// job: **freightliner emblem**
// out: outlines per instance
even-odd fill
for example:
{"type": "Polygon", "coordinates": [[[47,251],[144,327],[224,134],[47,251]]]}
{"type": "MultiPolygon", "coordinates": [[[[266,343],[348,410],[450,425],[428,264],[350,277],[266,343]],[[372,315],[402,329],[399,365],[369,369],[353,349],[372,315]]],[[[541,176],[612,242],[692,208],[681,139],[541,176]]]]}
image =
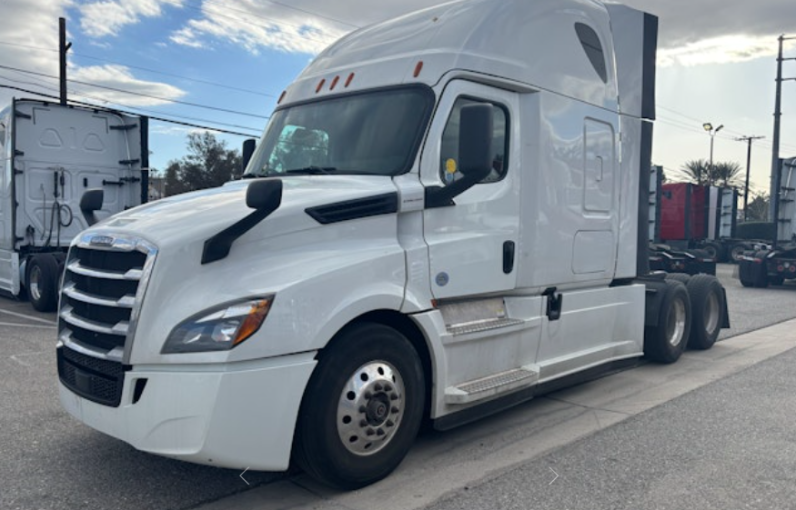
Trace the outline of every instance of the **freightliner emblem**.
{"type": "Polygon", "coordinates": [[[90,244],[92,245],[96,245],[109,246],[113,245],[114,238],[109,236],[96,236],[91,239],[90,244]]]}

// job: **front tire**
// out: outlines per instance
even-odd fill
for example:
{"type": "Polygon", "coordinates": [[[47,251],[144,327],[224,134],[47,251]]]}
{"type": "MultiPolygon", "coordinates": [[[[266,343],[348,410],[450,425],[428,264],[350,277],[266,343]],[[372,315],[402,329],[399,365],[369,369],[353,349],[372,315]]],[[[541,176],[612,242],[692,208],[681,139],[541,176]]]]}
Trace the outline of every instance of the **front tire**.
{"type": "Polygon", "coordinates": [[[51,312],[55,310],[57,303],[57,291],[59,275],[59,267],[55,258],[49,254],[39,254],[33,256],[28,263],[26,271],[26,279],[25,283],[29,300],[34,308],[41,312],[51,312]]]}
{"type": "Polygon", "coordinates": [[[386,477],[398,466],[408,452],[419,430],[425,404],[425,385],[424,374],[418,354],[409,340],[396,330],[377,323],[360,323],[345,328],[321,354],[320,360],[306,389],[298,420],[293,451],[295,461],[307,474],[330,486],[347,490],[363,487],[386,477]]]}

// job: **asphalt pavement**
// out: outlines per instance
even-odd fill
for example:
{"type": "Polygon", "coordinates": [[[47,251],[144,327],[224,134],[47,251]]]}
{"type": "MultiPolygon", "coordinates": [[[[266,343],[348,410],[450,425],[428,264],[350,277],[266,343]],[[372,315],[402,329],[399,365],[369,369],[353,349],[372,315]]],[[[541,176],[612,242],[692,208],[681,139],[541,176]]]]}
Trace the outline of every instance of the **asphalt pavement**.
{"type": "Polygon", "coordinates": [[[431,506],[427,510],[529,510],[533,509],[606,510],[675,510],[796,509],[796,349],[785,353],[659,406],[497,476],[462,490],[431,506]]]}
{"type": "MultiPolygon", "coordinates": [[[[261,491],[272,494],[268,489],[286,483],[284,474],[247,472],[243,481],[237,471],[194,465],[138,452],[126,444],[95,431],[74,420],[63,411],[58,401],[55,359],[55,315],[35,313],[28,304],[0,298],[0,493],[0,508],[10,510],[92,508],[113,509],[187,509],[216,504],[224,508],[224,502],[261,491]]],[[[544,423],[552,416],[559,420],[551,423],[575,423],[579,416],[576,407],[541,398],[539,402],[448,433],[437,433],[421,438],[412,454],[433,451],[440,466],[485,455],[484,446],[498,442],[509,434],[526,434],[525,423],[544,423]]],[[[732,276],[734,266],[720,266],[719,275],[727,289],[733,327],[724,338],[796,317],[796,286],[767,289],[743,289],[732,276]]],[[[707,419],[698,409],[692,411],[691,418],[674,416],[668,425],[672,432],[693,435],[693,425],[707,419]]],[[[678,458],[687,459],[673,449],[672,454],[650,473],[654,478],[661,468],[676,471],[678,458]]],[[[787,385],[787,381],[775,378],[753,387],[762,394],[782,392],[768,386],[787,385]]],[[[643,450],[649,438],[630,435],[625,438],[639,450],[643,450]]],[[[610,425],[623,416],[608,412],[598,416],[603,426],[610,425]]],[[[760,398],[754,391],[746,391],[732,406],[760,398]]],[[[460,485],[452,478],[443,484],[442,490],[456,490],[460,485]]],[[[486,499],[486,483],[470,490],[486,499]]],[[[589,470],[610,472],[608,460],[589,470]]],[[[531,469],[526,476],[538,476],[534,462],[518,470],[531,469]]],[[[610,475],[617,485],[623,481],[621,469],[610,475]]],[[[621,375],[605,378],[613,384],[625,384],[621,375]]],[[[579,470],[566,467],[561,478],[572,477],[579,470]]],[[[793,415],[793,408],[783,403],[780,413],[793,415]]],[[[676,364],[679,370],[691,369],[690,360],[676,364]]],[[[660,373],[654,371],[646,375],[648,385],[660,373]]],[[[644,466],[631,462],[628,466],[630,473],[644,466]]],[[[649,446],[666,450],[664,443],[653,441],[649,446]]],[[[457,504],[459,494],[441,504],[457,504]]],[[[739,434],[745,421],[735,417],[739,434]]],[[[501,484],[509,472],[489,483],[501,484]]],[[[639,376],[647,372],[637,369],[627,372],[639,376]]],[[[550,504],[544,508],[566,508],[563,504],[550,504]]],[[[571,438],[561,436],[561,444],[569,444],[571,438]]],[[[588,483],[609,483],[594,477],[588,483]]],[[[480,480],[486,473],[470,473],[480,480]]],[[[739,449],[744,444],[733,435],[739,449]]],[[[417,504],[434,503],[419,498],[417,504]]],[[[746,434],[753,438],[756,433],[750,429],[746,434]]],[[[718,357],[723,350],[714,348],[718,357]]],[[[779,451],[788,451],[783,444],[779,451]]]]}

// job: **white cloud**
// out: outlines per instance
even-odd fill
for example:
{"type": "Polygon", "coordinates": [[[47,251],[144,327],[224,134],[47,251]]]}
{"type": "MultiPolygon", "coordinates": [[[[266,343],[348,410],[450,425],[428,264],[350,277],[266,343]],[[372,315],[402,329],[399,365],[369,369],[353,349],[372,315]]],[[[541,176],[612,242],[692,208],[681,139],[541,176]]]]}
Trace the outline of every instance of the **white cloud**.
{"type": "Polygon", "coordinates": [[[209,47],[208,39],[220,40],[244,47],[248,51],[255,54],[265,47],[293,53],[315,54],[355,27],[345,22],[338,22],[323,17],[310,15],[302,10],[292,9],[279,4],[262,2],[255,4],[247,0],[227,0],[222,4],[217,0],[204,0],[201,10],[202,16],[188,21],[184,27],[172,33],[170,40],[177,44],[197,48],[209,47]]]}
{"type": "Polygon", "coordinates": [[[683,46],[663,49],[658,52],[658,65],[663,66],[678,64],[685,66],[690,66],[706,64],[721,64],[751,60],[760,57],[769,56],[775,54],[778,48],[778,43],[776,39],[771,37],[753,37],[740,35],[742,36],[726,36],[689,43],[683,46]]]}
{"type": "Polygon", "coordinates": [[[138,23],[142,17],[160,17],[163,13],[163,7],[167,6],[174,7],[182,7],[184,0],[102,0],[81,5],[79,9],[81,16],[80,25],[84,33],[92,37],[102,37],[116,35],[125,25],[138,23]]]}
{"type": "MultiPolygon", "coordinates": [[[[71,5],[71,0],[1,0],[0,5],[0,18],[5,20],[0,39],[4,44],[0,45],[0,53],[3,65],[54,76],[58,73],[57,49],[58,45],[58,18],[65,15],[65,9],[71,5]]],[[[47,94],[57,94],[57,82],[47,80],[40,77],[0,69],[0,84],[41,91],[47,94]],[[43,89],[38,83],[48,85],[52,89],[43,89]]],[[[13,97],[32,97],[30,93],[0,88],[0,109],[13,97]]]]}
{"type": "MultiPolygon", "coordinates": [[[[271,2],[254,2],[245,0],[203,0],[200,16],[190,20],[181,28],[171,34],[170,40],[175,43],[196,48],[209,48],[214,40],[240,45],[253,54],[266,47],[288,52],[314,54],[350,30],[422,8],[440,4],[448,0],[423,0],[381,1],[376,8],[372,0],[348,0],[344,2],[330,2],[326,0],[299,0],[271,2]]],[[[691,65],[714,62],[720,63],[742,61],[773,54],[776,50],[776,37],[796,27],[796,11],[793,7],[793,0],[759,0],[755,2],[716,0],[621,0],[628,5],[657,14],[660,20],[660,35],[661,63],[667,65],[676,62],[691,65]]]]}
{"type": "Polygon", "coordinates": [[[91,66],[78,68],[70,71],[70,79],[110,88],[133,92],[132,94],[78,84],[81,90],[90,92],[91,97],[114,103],[119,103],[132,106],[152,106],[166,104],[185,95],[185,91],[171,85],[159,82],[146,81],[134,77],[127,67],[118,65],[104,65],[102,66],[91,66]]]}

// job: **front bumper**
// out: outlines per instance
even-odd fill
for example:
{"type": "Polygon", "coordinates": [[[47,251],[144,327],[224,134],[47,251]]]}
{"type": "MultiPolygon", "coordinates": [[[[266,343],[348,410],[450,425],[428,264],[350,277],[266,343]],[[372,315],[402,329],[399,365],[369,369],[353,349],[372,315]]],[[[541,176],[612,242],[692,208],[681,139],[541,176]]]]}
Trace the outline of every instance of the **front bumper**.
{"type": "Polygon", "coordinates": [[[197,463],[229,468],[279,471],[288,469],[294,428],[303,392],[316,363],[313,352],[223,365],[195,365],[135,367],[125,372],[120,405],[115,407],[99,404],[78,395],[59,382],[60,399],[65,409],[78,420],[106,434],[122,440],[143,451],[197,463]],[[142,392],[135,393],[136,381],[147,380],[142,392]]]}

